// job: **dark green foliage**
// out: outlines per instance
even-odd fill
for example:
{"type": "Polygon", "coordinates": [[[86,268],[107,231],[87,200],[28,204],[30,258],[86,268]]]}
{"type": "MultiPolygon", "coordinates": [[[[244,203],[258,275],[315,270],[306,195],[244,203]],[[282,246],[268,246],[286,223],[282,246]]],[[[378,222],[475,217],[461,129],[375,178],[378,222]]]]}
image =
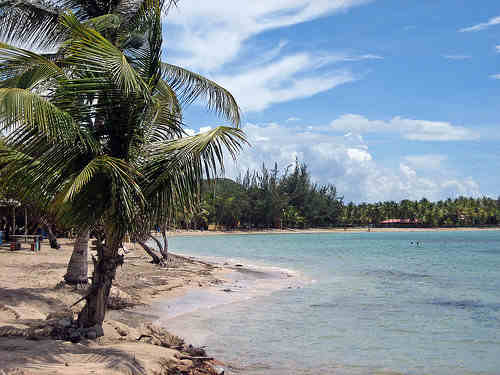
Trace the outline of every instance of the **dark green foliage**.
{"type": "Polygon", "coordinates": [[[424,198],[418,201],[403,200],[399,202],[391,201],[371,203],[344,204],[334,185],[319,185],[312,182],[306,164],[297,162],[291,173],[287,170],[279,172],[276,164],[272,170],[263,165],[259,171],[247,171],[235,181],[228,179],[218,179],[210,183],[204,183],[199,208],[205,215],[185,215],[179,220],[185,227],[204,228],[213,223],[219,228],[231,229],[333,227],[368,226],[366,225],[380,226],[382,221],[389,219],[408,219],[412,222],[400,226],[437,227],[492,226],[500,224],[500,199],[462,197],[433,202],[424,198]]]}
{"type": "Polygon", "coordinates": [[[460,197],[454,200],[450,199],[435,202],[431,202],[424,198],[419,201],[414,201],[404,200],[400,202],[389,201],[385,202],[355,204],[351,203],[342,208],[343,210],[341,219],[342,225],[350,226],[369,225],[378,225],[383,221],[387,219],[409,219],[417,222],[412,226],[431,227],[445,227],[490,225],[498,225],[500,222],[500,198],[496,200],[488,197],[476,198],[460,197]]]}
{"type": "Polygon", "coordinates": [[[288,169],[281,174],[276,164],[270,171],[264,164],[260,171],[248,171],[235,182],[228,179],[219,179],[212,183],[206,183],[203,188],[202,205],[208,212],[208,222],[227,228],[289,228],[320,227],[336,225],[342,208],[342,197],[337,196],[336,188],[332,185],[319,186],[312,182],[306,165],[297,162],[292,173],[288,173],[288,169]]]}

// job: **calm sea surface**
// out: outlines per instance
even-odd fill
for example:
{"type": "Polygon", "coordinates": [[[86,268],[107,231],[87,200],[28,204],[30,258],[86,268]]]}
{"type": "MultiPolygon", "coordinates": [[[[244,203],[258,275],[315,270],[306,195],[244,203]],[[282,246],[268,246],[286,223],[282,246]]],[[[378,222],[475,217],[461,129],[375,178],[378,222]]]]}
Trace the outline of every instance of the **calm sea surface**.
{"type": "Polygon", "coordinates": [[[208,345],[209,354],[234,365],[229,373],[255,375],[260,374],[402,374],[485,375],[500,374],[500,231],[438,232],[227,235],[200,237],[176,237],[170,239],[170,249],[184,254],[203,257],[215,261],[225,259],[232,264],[241,263],[256,272],[234,272],[228,285],[214,287],[213,292],[195,291],[163,307],[165,314],[164,324],[172,331],[199,345],[208,345]],[[195,310],[188,308],[200,303],[209,307],[195,310]]]}

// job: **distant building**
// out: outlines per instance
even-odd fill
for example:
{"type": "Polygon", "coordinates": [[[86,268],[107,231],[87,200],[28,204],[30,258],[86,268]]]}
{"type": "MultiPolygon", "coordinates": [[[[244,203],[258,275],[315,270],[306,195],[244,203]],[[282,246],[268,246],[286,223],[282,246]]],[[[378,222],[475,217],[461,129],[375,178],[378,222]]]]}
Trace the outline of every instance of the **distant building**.
{"type": "Polygon", "coordinates": [[[402,227],[419,226],[423,223],[417,219],[388,219],[383,221],[382,222],[381,220],[380,225],[384,227],[402,227]]]}

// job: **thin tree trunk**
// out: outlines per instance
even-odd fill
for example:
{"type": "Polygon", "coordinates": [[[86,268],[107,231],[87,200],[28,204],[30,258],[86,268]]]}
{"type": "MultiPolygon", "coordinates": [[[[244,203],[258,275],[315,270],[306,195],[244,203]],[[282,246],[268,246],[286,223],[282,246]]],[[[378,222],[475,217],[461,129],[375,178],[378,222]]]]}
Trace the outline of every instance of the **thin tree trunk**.
{"type": "Polygon", "coordinates": [[[57,239],[53,231],[52,232],[52,227],[50,223],[45,223],[45,227],[46,227],[50,245],[51,248],[55,249],[59,249],[60,247],[60,246],[57,241],[57,239]]]}
{"type": "Polygon", "coordinates": [[[165,262],[167,262],[168,258],[168,241],[166,235],[165,229],[163,226],[162,231],[163,244],[154,236],[150,236],[156,244],[160,253],[161,253],[162,257],[165,262]]]}
{"type": "Polygon", "coordinates": [[[86,328],[95,327],[97,337],[102,336],[103,334],[102,326],[107,308],[110,291],[116,274],[117,267],[123,264],[123,256],[118,253],[119,248],[124,235],[116,235],[108,231],[106,234],[106,244],[102,245],[102,239],[97,238],[97,259],[93,258],[94,268],[92,279],[92,285],[85,299],[86,303],[78,316],[78,323],[80,327],[86,328]]]}
{"type": "Polygon", "coordinates": [[[165,261],[167,261],[168,257],[168,241],[166,233],[167,231],[167,226],[165,225],[163,225],[161,229],[162,236],[163,240],[163,246],[161,250],[160,251],[165,261]]]}
{"type": "Polygon", "coordinates": [[[72,255],[68,264],[67,271],[64,277],[65,282],[72,285],[88,284],[88,252],[89,230],[85,229],[79,233],[76,239],[74,246],[72,255]]]}
{"type": "Polygon", "coordinates": [[[155,264],[163,264],[162,260],[160,258],[154,251],[154,250],[149,247],[146,243],[142,241],[138,241],[139,244],[141,245],[148,255],[152,257],[152,262],[155,264]]]}

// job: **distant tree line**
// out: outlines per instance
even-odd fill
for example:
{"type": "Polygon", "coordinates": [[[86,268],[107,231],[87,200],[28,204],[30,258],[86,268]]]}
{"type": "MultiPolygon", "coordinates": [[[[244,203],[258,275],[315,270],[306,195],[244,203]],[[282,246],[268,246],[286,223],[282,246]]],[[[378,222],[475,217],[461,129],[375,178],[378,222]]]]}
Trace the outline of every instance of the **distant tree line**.
{"type": "Polygon", "coordinates": [[[441,227],[496,225],[500,224],[500,199],[462,197],[432,202],[424,198],[418,201],[403,200],[399,202],[391,201],[372,203],[344,203],[343,198],[332,184],[321,185],[313,182],[306,164],[297,162],[281,172],[276,165],[270,170],[264,164],[259,171],[248,170],[235,181],[228,179],[217,179],[203,184],[200,196],[200,204],[194,209],[177,213],[173,224],[178,227],[199,229],[214,225],[220,229],[298,228],[327,227],[374,226],[383,226],[382,221],[389,219],[402,219],[411,221],[400,226],[441,227]]]}
{"type": "Polygon", "coordinates": [[[342,224],[355,226],[378,225],[383,221],[389,219],[410,219],[412,226],[435,227],[474,226],[498,225],[500,221],[500,197],[496,199],[485,197],[480,198],[460,197],[455,199],[449,199],[432,202],[424,198],[418,201],[403,200],[399,202],[391,201],[372,203],[350,204],[343,206],[340,220],[342,224]]]}

